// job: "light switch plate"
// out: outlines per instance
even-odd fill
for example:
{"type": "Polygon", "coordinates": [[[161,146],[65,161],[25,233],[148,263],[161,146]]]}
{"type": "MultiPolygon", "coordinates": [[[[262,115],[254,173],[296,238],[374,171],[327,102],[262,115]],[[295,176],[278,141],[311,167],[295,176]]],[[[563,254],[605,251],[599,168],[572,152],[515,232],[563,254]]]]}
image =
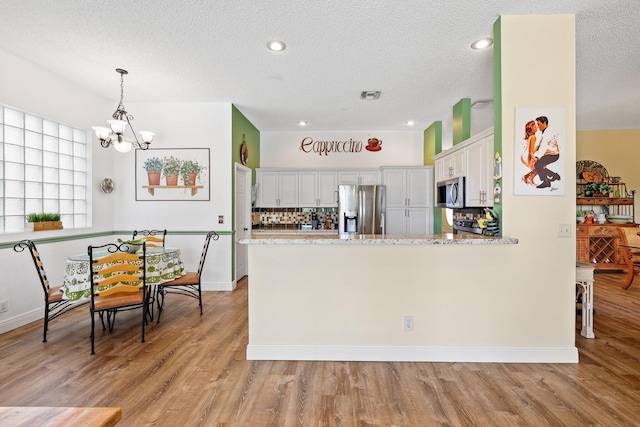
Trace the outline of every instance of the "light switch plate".
{"type": "Polygon", "coordinates": [[[557,236],[560,237],[571,237],[571,225],[569,224],[558,224],[557,227],[557,236]]]}

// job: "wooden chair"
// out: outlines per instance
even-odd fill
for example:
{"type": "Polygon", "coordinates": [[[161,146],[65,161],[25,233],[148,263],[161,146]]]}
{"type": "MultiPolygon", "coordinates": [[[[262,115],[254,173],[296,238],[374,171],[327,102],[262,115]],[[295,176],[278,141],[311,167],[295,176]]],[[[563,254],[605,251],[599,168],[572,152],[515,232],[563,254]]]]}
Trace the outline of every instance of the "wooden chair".
{"type": "Polygon", "coordinates": [[[620,235],[620,240],[623,245],[627,245],[636,246],[636,248],[628,248],[619,246],[619,250],[622,255],[627,268],[627,279],[622,289],[628,289],[632,284],[637,272],[640,272],[640,236],[638,235],[640,229],[636,227],[618,227],[620,235]]]}
{"type": "Polygon", "coordinates": [[[147,242],[147,247],[165,247],[165,239],[167,232],[166,228],[165,230],[134,230],[132,240],[141,239],[147,242]]]}
{"type": "Polygon", "coordinates": [[[88,251],[90,262],[90,272],[92,289],[90,310],[91,318],[91,354],[95,354],[94,346],[95,338],[95,314],[98,313],[104,330],[108,327],[111,332],[114,326],[116,313],[120,311],[142,308],[141,319],[142,335],[141,342],[145,342],[145,326],[147,322],[148,307],[150,294],[145,282],[146,276],[146,242],[142,242],[142,254],[133,254],[126,251],[129,249],[126,243],[119,245],[114,243],[98,246],[89,246],[88,251]]]}
{"type": "Polygon", "coordinates": [[[22,252],[26,249],[28,249],[34,262],[42,287],[44,294],[44,317],[43,342],[47,342],[47,332],[50,321],[72,309],[84,304],[82,303],[71,303],[67,300],[63,299],[63,293],[61,286],[53,287],[50,286],[45,270],[38,251],[33,241],[27,239],[19,242],[14,245],[14,251],[18,252],[22,252]]]}
{"type": "Polygon", "coordinates": [[[158,285],[158,317],[157,322],[159,322],[163,307],[165,295],[171,293],[182,295],[194,298],[199,300],[200,314],[203,315],[202,302],[201,279],[204,264],[208,250],[209,245],[211,240],[218,240],[219,236],[215,231],[209,231],[206,236],[197,272],[189,272],[171,281],[158,285]]]}

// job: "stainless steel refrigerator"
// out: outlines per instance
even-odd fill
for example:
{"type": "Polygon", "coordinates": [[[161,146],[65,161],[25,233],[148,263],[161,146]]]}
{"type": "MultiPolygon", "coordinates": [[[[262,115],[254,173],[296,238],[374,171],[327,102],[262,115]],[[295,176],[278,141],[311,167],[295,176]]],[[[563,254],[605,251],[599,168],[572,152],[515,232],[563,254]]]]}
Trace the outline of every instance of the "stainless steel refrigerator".
{"type": "Polygon", "coordinates": [[[339,232],[342,235],[357,234],[385,234],[386,189],[384,185],[339,185],[339,232]]]}

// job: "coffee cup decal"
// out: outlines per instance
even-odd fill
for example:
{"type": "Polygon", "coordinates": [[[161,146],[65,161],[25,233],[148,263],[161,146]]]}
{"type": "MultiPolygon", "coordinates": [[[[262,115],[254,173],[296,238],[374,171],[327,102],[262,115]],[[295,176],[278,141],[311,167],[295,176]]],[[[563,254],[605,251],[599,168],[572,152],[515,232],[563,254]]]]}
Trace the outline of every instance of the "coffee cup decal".
{"type": "Polygon", "coordinates": [[[382,141],[377,138],[370,138],[369,137],[367,146],[365,148],[369,151],[377,151],[381,150],[382,141]]]}

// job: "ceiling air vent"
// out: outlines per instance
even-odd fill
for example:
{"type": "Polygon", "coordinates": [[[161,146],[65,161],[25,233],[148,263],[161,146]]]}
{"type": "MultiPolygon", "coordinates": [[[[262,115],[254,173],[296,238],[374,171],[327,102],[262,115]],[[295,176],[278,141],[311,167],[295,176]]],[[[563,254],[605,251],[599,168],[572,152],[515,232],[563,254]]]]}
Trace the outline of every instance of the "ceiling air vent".
{"type": "Polygon", "coordinates": [[[368,100],[376,100],[380,98],[381,91],[362,91],[361,94],[361,99],[368,100]]]}

